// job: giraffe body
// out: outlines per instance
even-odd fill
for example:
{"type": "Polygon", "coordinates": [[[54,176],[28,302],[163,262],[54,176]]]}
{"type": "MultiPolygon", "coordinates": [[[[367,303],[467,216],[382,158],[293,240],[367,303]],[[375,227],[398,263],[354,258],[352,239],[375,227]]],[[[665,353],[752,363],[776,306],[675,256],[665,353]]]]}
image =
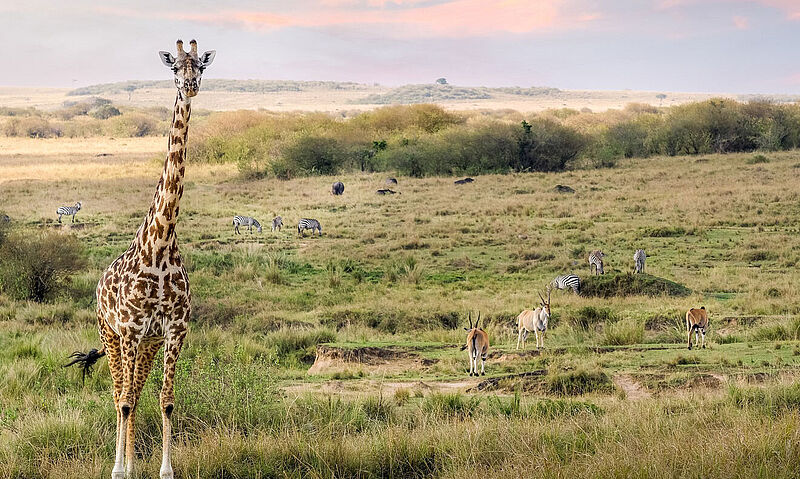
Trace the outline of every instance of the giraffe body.
{"type": "Polygon", "coordinates": [[[171,416],[174,406],[173,384],[176,364],[188,327],[191,299],[188,276],[179,253],[175,229],[183,190],[184,166],[188,125],[191,113],[191,98],[197,94],[203,70],[214,60],[214,50],[198,56],[195,40],[191,42],[191,52],[185,52],[179,39],[177,58],[166,52],[159,53],[164,64],[173,70],[178,89],[169,139],[169,150],[151,207],[129,248],[106,269],[97,286],[97,308],[98,326],[114,384],[114,399],[117,415],[116,459],[112,473],[113,479],[129,476],[133,467],[135,431],[134,426],[136,405],[158,350],[164,345],[164,376],[160,399],[163,429],[162,463],[160,473],[161,479],[171,479],[173,475],[170,457],[171,441],[171,416]]]}

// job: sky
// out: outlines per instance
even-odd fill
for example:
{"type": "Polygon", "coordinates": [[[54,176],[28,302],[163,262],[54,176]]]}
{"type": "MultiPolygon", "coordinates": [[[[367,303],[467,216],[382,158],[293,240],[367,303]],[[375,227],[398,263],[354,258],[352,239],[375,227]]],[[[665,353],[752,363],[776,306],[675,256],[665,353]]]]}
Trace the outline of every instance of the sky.
{"type": "Polygon", "coordinates": [[[156,56],[159,50],[175,51],[175,39],[197,39],[200,51],[215,49],[218,56],[203,78],[355,81],[393,86],[412,83],[430,83],[443,76],[452,84],[470,86],[544,86],[571,89],[800,94],[800,0],[218,0],[168,1],[0,0],[0,51],[4,57],[0,71],[0,85],[70,87],[115,81],[167,79],[171,76],[156,56]]]}

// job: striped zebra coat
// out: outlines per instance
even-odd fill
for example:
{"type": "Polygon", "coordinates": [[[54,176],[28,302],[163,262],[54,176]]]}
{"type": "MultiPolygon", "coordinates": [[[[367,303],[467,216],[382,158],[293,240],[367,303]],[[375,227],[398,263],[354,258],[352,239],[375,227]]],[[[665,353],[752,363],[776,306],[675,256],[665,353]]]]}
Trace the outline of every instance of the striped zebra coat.
{"type": "Polygon", "coordinates": [[[604,268],[603,261],[604,253],[600,250],[595,250],[589,253],[588,262],[590,266],[590,275],[592,272],[593,267],[596,275],[604,274],[604,268]]]}
{"type": "Polygon", "coordinates": [[[304,237],[304,230],[311,230],[312,237],[314,235],[315,229],[319,236],[322,232],[321,226],[318,220],[313,219],[303,218],[298,223],[298,234],[304,237]]]}
{"type": "Polygon", "coordinates": [[[77,202],[74,206],[64,206],[58,207],[56,213],[58,216],[58,222],[61,223],[61,216],[72,216],[72,222],[75,223],[75,216],[81,208],[81,203],[77,202]]]}
{"type": "Polygon", "coordinates": [[[578,276],[574,274],[567,274],[558,276],[550,283],[552,287],[562,290],[571,289],[576,295],[580,295],[580,280],[578,276]]]}
{"type": "Polygon", "coordinates": [[[644,273],[645,267],[646,255],[644,249],[637,249],[633,257],[634,261],[634,273],[644,273]]]}
{"type": "Polygon", "coordinates": [[[283,225],[283,221],[281,216],[276,216],[272,221],[272,230],[273,232],[277,230],[280,231],[283,225]]]}
{"type": "Polygon", "coordinates": [[[236,234],[241,234],[239,230],[239,226],[248,226],[248,230],[252,235],[252,228],[254,225],[257,229],[258,233],[262,233],[262,228],[259,222],[255,219],[251,217],[245,216],[237,216],[239,215],[233,217],[233,223],[234,229],[236,234]]]}

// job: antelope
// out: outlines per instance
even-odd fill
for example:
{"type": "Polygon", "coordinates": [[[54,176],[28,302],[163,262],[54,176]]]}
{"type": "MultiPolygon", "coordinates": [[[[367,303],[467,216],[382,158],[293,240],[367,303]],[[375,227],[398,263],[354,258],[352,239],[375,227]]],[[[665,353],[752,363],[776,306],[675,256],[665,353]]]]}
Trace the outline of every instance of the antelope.
{"type": "Polygon", "coordinates": [[[520,341],[524,350],[527,337],[530,331],[534,331],[536,339],[536,344],[537,350],[540,346],[540,340],[542,349],[544,346],[544,336],[548,326],[548,322],[551,314],[550,303],[551,289],[548,285],[547,291],[548,295],[547,301],[542,297],[541,293],[538,293],[541,301],[540,306],[534,310],[523,310],[518,317],[518,336],[517,349],[520,349],[520,341]]]}
{"type": "Polygon", "coordinates": [[[466,343],[460,350],[468,349],[469,360],[470,364],[469,371],[469,376],[478,376],[477,365],[479,355],[481,359],[481,370],[480,375],[485,375],[485,363],[487,356],[489,345],[489,339],[488,335],[483,329],[478,327],[480,319],[480,311],[474,326],[472,324],[470,312],[469,317],[470,328],[464,328],[467,332],[466,343]]]}
{"type": "Polygon", "coordinates": [[[703,305],[700,309],[692,308],[687,311],[686,316],[687,335],[688,345],[688,349],[691,350],[693,346],[692,341],[692,331],[695,335],[695,344],[698,344],[698,330],[702,336],[702,348],[705,348],[705,340],[706,330],[709,324],[708,313],[703,305]]]}

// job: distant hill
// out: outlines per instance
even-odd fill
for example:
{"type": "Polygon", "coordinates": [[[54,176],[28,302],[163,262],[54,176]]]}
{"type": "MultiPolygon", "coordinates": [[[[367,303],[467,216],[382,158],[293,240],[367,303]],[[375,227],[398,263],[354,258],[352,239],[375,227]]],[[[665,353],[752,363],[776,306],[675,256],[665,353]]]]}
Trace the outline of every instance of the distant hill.
{"type": "MultiPolygon", "coordinates": [[[[316,81],[251,80],[205,79],[202,86],[204,91],[214,91],[260,93],[266,93],[296,91],[325,90],[349,90],[353,91],[368,89],[367,85],[350,82],[316,81]]],[[[68,96],[115,94],[134,91],[142,89],[159,89],[172,88],[173,84],[172,80],[142,81],[130,81],[92,85],[75,89],[68,92],[68,96]]]]}
{"type": "Polygon", "coordinates": [[[537,87],[526,88],[514,87],[491,88],[485,87],[460,87],[451,85],[431,84],[421,84],[417,85],[407,85],[395,88],[385,93],[373,94],[351,102],[355,104],[398,104],[431,103],[446,101],[473,100],[482,100],[494,98],[499,94],[530,96],[545,96],[560,92],[557,88],[537,87]]]}

